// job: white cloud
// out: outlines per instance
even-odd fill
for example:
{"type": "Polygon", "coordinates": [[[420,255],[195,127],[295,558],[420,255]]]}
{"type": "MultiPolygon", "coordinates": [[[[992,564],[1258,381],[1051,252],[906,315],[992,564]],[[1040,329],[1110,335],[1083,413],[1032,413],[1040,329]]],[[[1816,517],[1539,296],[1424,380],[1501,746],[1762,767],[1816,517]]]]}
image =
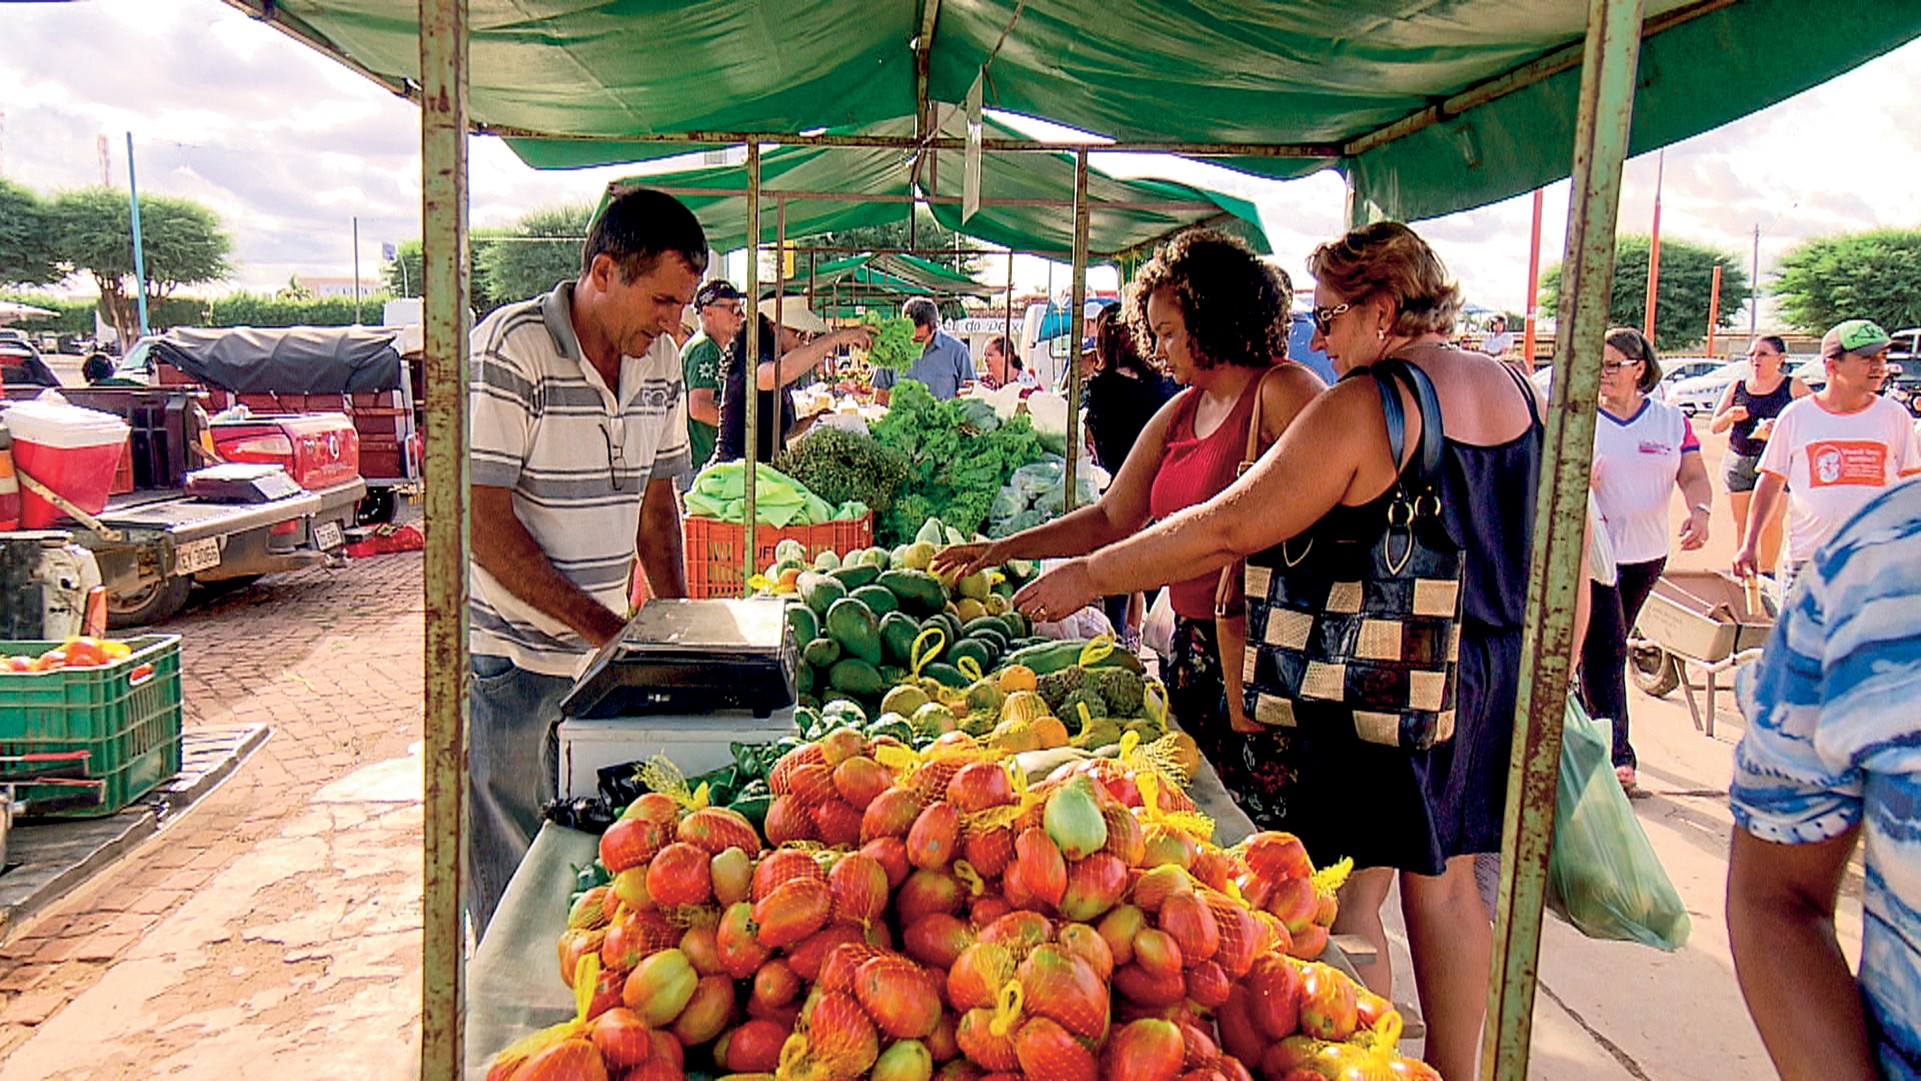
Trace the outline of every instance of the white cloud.
{"type": "MultiPolygon", "coordinates": [[[[8,61],[0,66],[0,109],[6,113],[0,168],[7,177],[47,192],[99,183],[103,174],[95,137],[107,135],[109,183],[126,183],[125,132],[134,132],[142,191],[194,197],[217,209],[236,237],[236,287],[275,288],[293,274],[342,276],[351,270],[351,217],[360,218],[363,275],[375,276],[379,244],[420,235],[419,115],[415,107],[217,0],[95,0],[84,4],[7,5],[8,61]]],[[[1921,100],[1921,43],[1913,43],[1803,95],[1668,149],[1662,232],[1746,255],[1760,226],[1762,271],[1797,241],[1819,234],[1921,222],[1921,148],[1908,120],[1913,101],[1921,100]]],[[[1420,225],[1479,304],[1518,309],[1524,300],[1531,203],[1525,196],[1420,225]]],[[[1132,167],[1213,186],[1256,201],[1280,263],[1303,283],[1306,252],[1343,228],[1341,182],[1330,173],[1280,185],[1200,164],[1160,161],[1132,167]]],[[[624,167],[543,173],[526,168],[496,139],[471,140],[470,219],[475,226],[505,225],[535,207],[596,201],[608,179],[646,170],[624,167]]],[[[1646,232],[1651,218],[1655,162],[1651,155],[1628,164],[1620,218],[1622,232],[1646,232]]],[[[1560,261],[1569,189],[1564,181],[1547,189],[1542,262],[1560,261]]],[[[1040,260],[1018,262],[1017,284],[1038,289],[1047,279],[1040,260]]],[[[1094,288],[1112,287],[1111,276],[1096,275],[1094,288]]],[[[1053,284],[1064,290],[1067,274],[1057,268],[1053,284]]]]}

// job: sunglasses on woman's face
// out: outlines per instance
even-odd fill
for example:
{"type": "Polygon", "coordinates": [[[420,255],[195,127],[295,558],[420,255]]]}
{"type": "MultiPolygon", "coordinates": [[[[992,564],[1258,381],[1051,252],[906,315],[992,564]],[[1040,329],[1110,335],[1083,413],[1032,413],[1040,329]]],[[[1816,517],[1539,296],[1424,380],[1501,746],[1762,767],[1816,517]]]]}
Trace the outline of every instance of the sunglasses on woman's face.
{"type": "Polygon", "coordinates": [[[1343,303],[1330,307],[1316,307],[1313,311],[1313,319],[1317,328],[1322,335],[1330,333],[1333,320],[1342,314],[1352,309],[1352,303],[1343,303]]]}

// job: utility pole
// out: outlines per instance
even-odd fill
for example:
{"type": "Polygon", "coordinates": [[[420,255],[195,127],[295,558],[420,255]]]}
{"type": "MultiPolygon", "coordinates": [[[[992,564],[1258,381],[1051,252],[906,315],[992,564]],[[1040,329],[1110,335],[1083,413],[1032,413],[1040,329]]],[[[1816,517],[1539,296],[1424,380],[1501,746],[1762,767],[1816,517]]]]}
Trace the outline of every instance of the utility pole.
{"type": "Polygon", "coordinates": [[[355,309],[355,324],[359,325],[361,321],[360,255],[358,239],[358,220],[356,214],[352,219],[353,259],[353,290],[355,309]]]}
{"type": "MultiPolygon", "coordinates": [[[[132,137],[130,130],[126,135],[131,214],[132,245],[133,249],[138,318],[138,333],[143,337],[148,334],[149,326],[143,246],[132,137]]],[[[122,343],[123,353],[131,348],[133,343],[122,343]]]]}
{"type": "Polygon", "coordinates": [[[1654,202],[1645,304],[1644,333],[1650,342],[1655,341],[1655,327],[1658,291],[1660,241],[1661,191],[1664,174],[1664,150],[1657,156],[1657,180],[1654,202]]]}

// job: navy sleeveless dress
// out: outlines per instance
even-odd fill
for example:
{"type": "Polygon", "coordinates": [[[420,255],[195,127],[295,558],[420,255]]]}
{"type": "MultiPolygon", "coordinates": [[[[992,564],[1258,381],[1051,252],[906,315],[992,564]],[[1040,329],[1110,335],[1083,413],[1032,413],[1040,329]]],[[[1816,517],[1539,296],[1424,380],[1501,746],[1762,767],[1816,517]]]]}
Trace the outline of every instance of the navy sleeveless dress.
{"type": "MultiPolygon", "coordinates": [[[[1445,439],[1440,467],[1443,525],[1465,555],[1454,738],[1419,753],[1362,741],[1349,727],[1275,728],[1243,735],[1216,762],[1224,784],[1258,829],[1286,830],[1300,837],[1317,867],[1350,857],[1358,868],[1381,866],[1438,876],[1450,857],[1500,850],[1520,666],[1520,652],[1542,435],[1535,397],[1517,377],[1516,393],[1524,395],[1534,421],[1528,431],[1498,446],[1479,446],[1445,439]]],[[[1316,533],[1364,540],[1378,535],[1389,492],[1364,505],[1335,507],[1312,528],[1316,533]]],[[[1277,549],[1250,559],[1250,563],[1272,562],[1281,555],[1277,549]]]]}

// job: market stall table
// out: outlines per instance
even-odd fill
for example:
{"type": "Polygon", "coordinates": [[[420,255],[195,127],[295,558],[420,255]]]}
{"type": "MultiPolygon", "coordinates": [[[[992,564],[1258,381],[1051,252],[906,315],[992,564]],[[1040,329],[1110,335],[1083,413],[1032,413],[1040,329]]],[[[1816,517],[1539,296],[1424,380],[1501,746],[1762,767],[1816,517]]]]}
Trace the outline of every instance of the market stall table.
{"type": "MultiPolygon", "coordinates": [[[[577,868],[591,863],[597,855],[598,836],[546,823],[512,879],[479,946],[468,961],[465,1036],[467,1081],[483,1081],[490,1057],[517,1039],[573,1017],[573,995],[559,980],[555,944],[566,927],[567,903],[577,868]]],[[[1199,809],[1214,820],[1216,843],[1231,846],[1255,831],[1253,824],[1233,801],[1212,767],[1204,762],[1187,789],[1199,809]]],[[[1321,959],[1358,979],[1344,953],[1331,941],[1321,959]]]]}

